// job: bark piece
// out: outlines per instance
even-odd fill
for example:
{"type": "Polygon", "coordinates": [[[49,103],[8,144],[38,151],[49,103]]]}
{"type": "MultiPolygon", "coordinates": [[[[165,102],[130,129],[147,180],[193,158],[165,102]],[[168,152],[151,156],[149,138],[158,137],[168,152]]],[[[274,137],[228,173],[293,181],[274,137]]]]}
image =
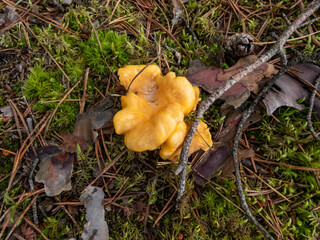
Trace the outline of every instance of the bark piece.
{"type": "MultiPolygon", "coordinates": [[[[176,25],[181,19],[183,16],[184,11],[181,6],[182,6],[180,2],[180,0],[172,0],[173,6],[173,12],[172,27],[176,25]]],[[[190,0],[182,0],[183,3],[185,3],[189,1],[190,0]]]]}
{"type": "Polygon", "coordinates": [[[13,116],[14,116],[11,108],[10,105],[4,105],[6,106],[1,106],[0,109],[0,117],[9,118],[13,118],[13,116]]]}
{"type": "Polygon", "coordinates": [[[102,188],[96,187],[88,186],[85,191],[80,197],[80,201],[83,202],[86,209],[86,217],[87,223],[85,224],[83,232],[81,236],[83,240],[109,240],[109,233],[108,226],[105,220],[105,210],[103,205],[104,195],[102,188]]]}

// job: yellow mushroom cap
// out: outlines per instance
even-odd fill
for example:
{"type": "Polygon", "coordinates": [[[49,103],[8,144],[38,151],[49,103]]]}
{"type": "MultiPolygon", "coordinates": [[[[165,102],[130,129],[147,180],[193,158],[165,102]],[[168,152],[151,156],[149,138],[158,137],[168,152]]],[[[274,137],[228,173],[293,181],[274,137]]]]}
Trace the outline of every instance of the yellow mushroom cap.
{"type": "Polygon", "coordinates": [[[118,72],[120,82],[127,90],[131,82],[131,85],[129,91],[138,94],[143,95],[147,95],[156,88],[156,79],[161,73],[160,68],[156,65],[149,65],[144,71],[143,68],[147,65],[128,65],[124,67],[119,69],[118,72]],[[139,74],[136,78],[134,77],[138,74],[139,74]],[[142,71],[140,74],[138,72],[142,71]],[[133,78],[135,80],[132,82],[133,78]]]}
{"type": "Polygon", "coordinates": [[[202,121],[200,121],[196,131],[190,145],[189,152],[188,154],[190,155],[196,151],[197,151],[200,149],[206,151],[210,149],[211,146],[212,148],[213,142],[211,136],[211,134],[207,125],[207,124],[202,121]]]}
{"type": "MultiPolygon", "coordinates": [[[[160,156],[164,159],[168,159],[174,161],[178,161],[179,156],[181,152],[182,146],[183,143],[189,129],[185,123],[181,121],[178,125],[175,131],[174,131],[163,145],[160,151],[160,156]]],[[[202,121],[200,121],[196,131],[190,145],[188,155],[189,157],[193,153],[201,149],[207,151],[213,144],[208,126],[202,121]]]]}
{"type": "Polygon", "coordinates": [[[165,143],[163,145],[159,153],[161,158],[164,159],[174,160],[173,159],[174,155],[178,148],[181,148],[185,138],[187,134],[188,129],[186,123],[184,122],[179,122],[175,130],[169,137],[165,143]]]}
{"type": "Polygon", "coordinates": [[[173,72],[169,72],[166,76],[161,76],[159,67],[155,65],[151,65],[145,68],[146,65],[128,65],[118,71],[121,84],[127,89],[132,81],[128,94],[125,96],[121,97],[121,101],[123,109],[116,114],[113,120],[116,133],[125,135],[125,143],[128,148],[134,151],[154,150],[162,145],[176,129],[177,125],[183,121],[184,116],[190,112],[194,108],[198,101],[199,92],[195,89],[185,77],[177,77],[173,72]],[[135,77],[144,67],[145,69],[135,78],[135,77]]]}

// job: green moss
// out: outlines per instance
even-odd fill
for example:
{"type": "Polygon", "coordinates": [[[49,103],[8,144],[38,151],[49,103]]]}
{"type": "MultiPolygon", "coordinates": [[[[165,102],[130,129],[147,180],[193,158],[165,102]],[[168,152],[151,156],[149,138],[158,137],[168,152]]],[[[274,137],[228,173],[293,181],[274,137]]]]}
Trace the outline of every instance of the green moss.
{"type": "MultiPolygon", "coordinates": [[[[69,6],[62,23],[64,27],[71,29],[73,33],[62,31],[50,26],[30,24],[37,37],[70,78],[68,82],[44,49],[35,38],[30,37],[32,58],[29,72],[22,86],[22,93],[30,100],[37,99],[32,110],[38,120],[45,112],[54,110],[58,103],[47,101],[60,100],[75,83],[82,81],[66,99],[79,99],[83,93],[83,80],[85,68],[90,67],[86,96],[86,107],[102,99],[97,90],[105,94],[110,71],[101,56],[96,37],[87,18],[92,18],[96,27],[104,55],[113,72],[127,64],[145,64],[158,54],[160,43],[162,52],[161,68],[165,74],[168,69],[164,59],[168,60],[170,69],[178,75],[184,75],[188,68],[189,60],[177,43],[163,29],[159,30],[156,25],[152,24],[150,34],[147,39],[147,20],[131,1],[121,1],[115,10],[111,21],[124,17],[127,24],[104,22],[110,15],[118,1],[111,0],[107,8],[99,1],[90,1],[78,6],[69,6]],[[178,65],[177,57],[172,49],[181,53],[181,61],[178,65]],[[108,28],[113,30],[99,30],[108,28]]],[[[262,239],[260,232],[250,224],[238,209],[209,186],[201,187],[195,186],[190,177],[187,182],[188,197],[181,212],[175,210],[173,201],[170,205],[171,209],[160,219],[157,225],[153,227],[155,220],[173,194],[179,178],[174,175],[175,165],[158,166],[159,158],[157,151],[137,153],[128,150],[116,163],[109,173],[117,172],[117,176],[110,180],[114,175],[105,174],[104,179],[111,197],[122,188],[118,196],[129,196],[124,199],[118,199],[114,205],[109,205],[110,210],[107,215],[111,239],[180,239],[183,235],[183,239],[262,239]],[[149,216],[144,216],[144,212],[135,211],[137,201],[150,204],[149,216]],[[156,173],[158,178],[154,187],[152,185],[156,173]],[[129,209],[130,214],[124,212],[129,209]]],[[[249,140],[252,136],[252,147],[261,155],[270,160],[298,166],[320,167],[320,145],[310,138],[305,119],[306,110],[301,112],[288,108],[281,108],[275,115],[284,125],[277,123],[263,113],[263,120],[255,126],[260,129],[246,133],[249,140]]],[[[292,203],[284,201],[273,205],[275,213],[282,223],[281,228],[285,238],[310,239],[316,236],[319,231],[320,216],[317,211],[311,211],[320,201],[318,185],[313,172],[297,170],[271,164],[267,172],[258,173],[272,186],[288,198],[300,192],[302,194],[292,198],[292,203]],[[293,207],[294,202],[302,203],[293,207]]],[[[227,64],[224,58],[224,51],[222,45],[223,35],[216,30],[221,28],[222,21],[218,19],[224,12],[224,4],[219,1],[190,0],[185,5],[188,11],[190,24],[194,24],[193,30],[197,36],[198,42],[190,34],[182,21],[170,32],[193,59],[200,59],[207,65],[214,65],[225,68],[234,64],[234,59],[227,58],[227,64]]],[[[77,237],[82,233],[73,226],[66,214],[62,212],[42,220],[41,230],[51,239],[64,239],[70,237],[77,237]]],[[[73,177],[74,189],[71,196],[77,196],[93,178],[93,166],[97,161],[93,150],[79,154],[73,177]]],[[[72,131],[80,103],[65,101],[59,107],[49,128],[49,132],[72,131]]],[[[17,26],[0,36],[0,46],[19,48],[27,46],[23,35],[17,26]]],[[[275,13],[269,22],[261,39],[267,41],[273,40],[268,33],[272,31],[281,32],[286,25],[278,13],[284,9],[278,4],[269,11],[275,13]]],[[[234,179],[223,180],[216,177],[211,180],[221,185],[215,188],[233,203],[239,206],[234,179]]],[[[253,213],[263,225],[267,225],[258,213],[262,211],[261,203],[265,205],[279,197],[275,192],[268,195],[247,197],[249,204],[254,207],[253,213]]],[[[217,102],[206,114],[203,120],[207,122],[212,133],[217,131],[224,119],[220,113],[221,102],[217,102]]],[[[126,149],[123,142],[123,136],[113,135],[111,139],[105,134],[107,150],[113,160],[126,149]]],[[[155,1],[152,13],[158,15],[157,21],[164,27],[170,26],[172,3],[167,3],[168,11],[163,7],[163,15],[155,1]]],[[[0,127],[1,147],[15,152],[19,147],[19,140],[14,140],[0,127]]],[[[242,177],[246,194],[250,189],[258,191],[269,189],[258,179],[242,177]]],[[[0,169],[0,178],[11,172],[12,166],[12,156],[1,156],[0,169]]],[[[256,18],[245,22],[247,29],[253,34],[258,32],[264,21],[256,18]]],[[[29,187],[16,185],[7,197],[9,207],[15,204],[9,200],[29,187]]],[[[242,23],[234,15],[228,32],[242,32],[242,23]]],[[[247,0],[241,2],[243,6],[260,8],[264,3],[247,0]]],[[[21,95],[21,82],[14,82],[12,86],[18,97],[21,95]]],[[[304,52],[312,52],[318,50],[309,39],[304,52]]],[[[74,216],[81,227],[85,222],[83,214],[74,216]]],[[[5,93],[0,88],[0,105],[5,103],[5,93]]],[[[10,73],[4,72],[0,79],[10,79],[10,73]]],[[[69,193],[64,193],[59,198],[71,199],[69,193]]],[[[191,121],[195,119],[195,115],[191,114],[185,118],[191,121]]],[[[6,187],[6,181],[1,181],[0,191],[6,187]]],[[[110,89],[118,94],[118,89],[111,84],[110,89]]],[[[288,7],[292,1],[287,0],[281,3],[288,7]]],[[[102,155],[108,165],[109,161],[102,149],[102,155]]],[[[320,127],[320,122],[313,122],[316,129],[320,127]]],[[[207,94],[201,93],[202,99],[206,98],[207,94]]],[[[263,208],[271,216],[268,207],[263,208]]],[[[293,13],[291,21],[297,16],[293,13]]],[[[98,186],[104,183],[97,181],[98,186]]]]}
{"type": "Polygon", "coordinates": [[[65,26],[67,26],[71,29],[75,31],[79,31],[83,30],[84,26],[87,27],[89,24],[88,18],[89,14],[83,6],[78,6],[74,9],[71,9],[64,15],[65,19],[65,26]]]}
{"type": "MultiPolygon", "coordinates": [[[[126,34],[120,34],[114,31],[110,30],[106,31],[98,32],[98,36],[101,44],[102,53],[109,64],[112,71],[116,71],[120,67],[127,63],[130,59],[130,55],[128,49],[131,45],[129,44],[129,40],[126,34]]],[[[103,59],[101,55],[99,46],[95,35],[91,34],[90,38],[85,42],[81,43],[80,46],[82,51],[82,55],[87,63],[93,71],[99,74],[106,75],[110,73],[110,72],[103,59]]]]}
{"type": "MultiPolygon", "coordinates": [[[[44,228],[41,230],[44,234],[46,236],[50,239],[67,239],[70,232],[71,227],[70,224],[71,222],[66,220],[69,218],[64,212],[60,212],[54,217],[50,217],[43,219],[44,223],[43,224],[44,228]]],[[[39,239],[45,239],[40,235],[39,235],[39,239]]]]}
{"type": "Polygon", "coordinates": [[[57,80],[58,76],[56,72],[46,71],[46,69],[37,64],[33,67],[35,68],[30,69],[30,72],[26,81],[23,87],[24,95],[29,99],[27,100],[32,100],[36,98],[43,100],[48,100],[46,99],[54,100],[58,99],[62,91],[62,84],[57,80]]]}
{"type": "MultiPolygon", "coordinates": [[[[40,112],[54,109],[58,103],[58,102],[64,95],[65,90],[61,82],[61,75],[59,72],[55,72],[48,70],[41,66],[36,64],[30,71],[28,76],[23,87],[23,92],[27,99],[31,101],[37,98],[37,101],[33,107],[36,111],[40,111],[40,112]]],[[[79,110],[79,105],[75,102],[63,102],[60,106],[54,118],[53,123],[57,130],[59,129],[63,129],[66,131],[71,130],[75,121],[76,116],[79,110]]],[[[73,97],[72,95],[67,98],[73,97]]]]}
{"type": "MultiPolygon", "coordinates": [[[[277,161],[292,165],[310,167],[320,167],[320,144],[309,137],[310,133],[307,126],[306,114],[308,110],[299,111],[292,108],[287,108],[283,107],[278,109],[275,115],[284,124],[280,124],[271,119],[268,115],[258,124],[260,126],[259,130],[250,132],[249,136],[255,136],[256,140],[261,141],[261,147],[258,153],[273,161],[277,161]]],[[[296,239],[311,239],[318,228],[318,224],[309,220],[320,217],[320,213],[311,211],[316,205],[320,198],[318,184],[313,171],[303,171],[281,166],[274,166],[273,170],[274,176],[282,180],[271,179],[267,182],[274,187],[278,187],[283,185],[283,181],[288,182],[279,191],[287,197],[294,195],[299,192],[303,191],[303,194],[292,199],[294,201],[290,204],[284,202],[275,205],[275,213],[282,222],[287,223],[283,228],[283,232],[285,236],[293,235],[296,239]],[[299,188],[298,184],[306,184],[307,188],[303,189],[299,188]],[[296,202],[301,202],[297,207],[290,208],[296,202]],[[318,193],[318,194],[309,199],[312,195],[318,193]]],[[[319,126],[319,122],[314,122],[315,127],[319,126]]]]}
{"type": "Polygon", "coordinates": [[[80,148],[78,144],[78,146],[77,158],[78,162],[73,169],[75,169],[75,173],[72,178],[73,178],[73,186],[74,192],[79,193],[83,191],[90,182],[91,181],[89,180],[93,178],[93,172],[95,171],[95,167],[97,164],[97,159],[92,157],[91,158],[92,149],[89,149],[86,153],[82,153],[80,148]]]}

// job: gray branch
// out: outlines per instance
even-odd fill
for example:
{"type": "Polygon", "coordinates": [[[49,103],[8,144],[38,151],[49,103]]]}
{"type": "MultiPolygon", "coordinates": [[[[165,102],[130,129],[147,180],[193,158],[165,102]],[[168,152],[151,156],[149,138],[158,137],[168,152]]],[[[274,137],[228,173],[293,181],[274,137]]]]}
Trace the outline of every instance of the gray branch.
{"type": "MultiPolygon", "coordinates": [[[[200,104],[197,114],[197,118],[192,125],[186,138],[184,142],[180,157],[180,161],[175,173],[176,175],[180,174],[180,178],[178,191],[177,202],[179,202],[184,193],[185,189],[187,171],[188,157],[189,147],[194,134],[196,130],[200,120],[211,105],[222,95],[230,88],[236,83],[267,61],[277,54],[283,51],[283,47],[287,40],[292,34],[296,30],[300,27],[305,20],[317,10],[320,6],[320,0],[317,0],[310,4],[308,8],[303,12],[299,16],[281,35],[277,41],[277,43],[273,45],[273,47],[264,54],[255,62],[251,64],[235,75],[228,80],[223,84],[205,100],[200,104]]],[[[271,235],[268,234],[264,229],[259,227],[259,228],[267,238],[272,239],[271,235]]],[[[238,162],[235,165],[239,167],[238,162]]],[[[242,189],[242,186],[239,187],[242,189]]]]}

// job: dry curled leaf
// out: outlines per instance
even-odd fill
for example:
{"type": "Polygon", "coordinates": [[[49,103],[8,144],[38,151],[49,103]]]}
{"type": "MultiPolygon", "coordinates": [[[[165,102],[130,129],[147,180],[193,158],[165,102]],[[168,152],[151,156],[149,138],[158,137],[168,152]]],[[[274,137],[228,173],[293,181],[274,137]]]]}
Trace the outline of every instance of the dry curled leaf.
{"type": "Polygon", "coordinates": [[[211,178],[213,174],[220,171],[222,167],[225,160],[226,159],[230,156],[231,152],[230,146],[226,145],[222,145],[224,146],[220,146],[217,150],[209,150],[209,153],[207,159],[202,163],[197,166],[196,167],[194,171],[194,178],[195,182],[199,185],[203,185],[206,181],[206,179],[210,179],[211,178]]]}
{"type": "Polygon", "coordinates": [[[3,118],[3,117],[6,118],[11,118],[13,117],[13,113],[11,108],[10,105],[4,105],[6,106],[1,106],[0,109],[0,117],[3,118]]]}
{"type": "MultiPolygon", "coordinates": [[[[242,116],[242,112],[236,110],[229,114],[225,120],[224,129],[220,133],[218,137],[217,141],[220,145],[214,150],[209,150],[209,152],[203,160],[195,167],[194,172],[194,177],[195,181],[198,185],[202,185],[207,181],[204,179],[209,179],[215,174],[222,170],[220,177],[227,177],[231,175],[234,170],[233,160],[232,155],[232,150],[233,142],[236,132],[238,124],[242,116]]],[[[239,151],[239,160],[254,156],[254,153],[252,149],[247,149],[239,151]]],[[[260,118],[257,113],[252,115],[246,123],[243,129],[245,129],[252,124],[258,122],[260,118]]]]}
{"type": "MultiPolygon", "coordinates": [[[[209,92],[213,92],[234,75],[243,70],[245,67],[254,62],[258,59],[256,55],[249,55],[249,56],[242,58],[233,66],[227,69],[221,69],[214,66],[208,67],[190,75],[186,77],[191,83],[204,89],[209,92]]],[[[273,65],[265,63],[256,69],[251,73],[245,77],[239,82],[235,84],[227,91],[223,94],[221,98],[226,100],[226,103],[235,107],[239,107],[250,95],[250,91],[257,93],[258,89],[258,83],[264,78],[268,78],[277,72],[273,65]]],[[[194,68],[192,71],[195,72],[194,68]]],[[[203,66],[199,65],[201,68],[203,66]]]]}
{"type": "MultiPolygon", "coordinates": [[[[293,77],[287,73],[283,74],[280,78],[276,80],[274,87],[272,87],[266,95],[263,101],[267,109],[267,113],[270,115],[278,108],[282,106],[286,106],[293,107],[301,111],[304,107],[303,105],[297,103],[297,100],[303,98],[309,99],[310,93],[305,84],[301,82],[298,78],[304,79],[306,81],[313,84],[317,77],[320,73],[320,68],[314,65],[310,64],[298,64],[293,67],[296,71],[291,71],[298,77],[293,77]]],[[[314,110],[317,114],[317,116],[320,120],[320,98],[315,98],[314,106],[314,110]]],[[[320,88],[319,86],[318,92],[320,88]]]]}
{"type": "Polygon", "coordinates": [[[81,238],[84,240],[109,240],[109,233],[108,226],[105,220],[105,211],[103,203],[104,195],[102,188],[96,187],[88,186],[85,191],[80,197],[80,201],[83,202],[86,209],[86,217],[87,223],[84,225],[84,229],[81,238]]]}
{"type": "Polygon", "coordinates": [[[74,129],[72,134],[63,134],[64,143],[61,147],[68,152],[77,152],[77,144],[79,144],[82,151],[87,151],[94,142],[98,135],[98,134],[95,130],[103,128],[105,130],[104,133],[111,133],[113,130],[113,118],[118,109],[112,108],[111,107],[113,104],[111,98],[107,98],[95,107],[89,108],[86,112],[82,114],[78,114],[74,129]]]}
{"type": "Polygon", "coordinates": [[[73,166],[74,154],[64,151],[57,147],[49,146],[51,147],[45,147],[40,150],[44,153],[41,153],[45,156],[41,158],[38,153],[40,162],[39,166],[39,170],[37,173],[35,178],[36,182],[44,183],[45,193],[46,191],[47,196],[54,196],[58,195],[63,191],[67,191],[71,190],[71,178],[73,166]],[[47,148],[49,153],[51,154],[45,154],[47,148]]]}
{"type": "Polygon", "coordinates": [[[98,134],[94,130],[103,128],[108,132],[113,131],[113,117],[117,110],[111,107],[113,103],[110,98],[107,98],[95,107],[89,108],[87,112],[78,115],[74,130],[72,134],[63,134],[64,143],[60,147],[54,146],[48,146],[38,150],[38,156],[41,161],[39,165],[39,170],[36,176],[36,181],[39,182],[44,183],[45,191],[48,196],[54,196],[58,195],[63,191],[71,190],[71,178],[73,167],[74,153],[77,152],[77,145],[79,145],[82,151],[87,151],[94,142],[98,134]]]}

